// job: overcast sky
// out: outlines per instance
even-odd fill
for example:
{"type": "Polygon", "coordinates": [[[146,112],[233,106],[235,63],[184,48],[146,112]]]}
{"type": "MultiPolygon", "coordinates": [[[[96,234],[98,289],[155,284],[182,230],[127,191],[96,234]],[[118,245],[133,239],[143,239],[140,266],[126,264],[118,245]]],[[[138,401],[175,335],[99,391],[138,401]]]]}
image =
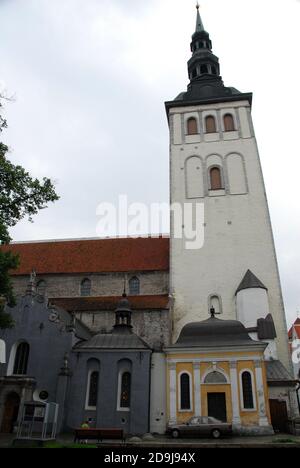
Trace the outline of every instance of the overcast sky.
{"type": "MultiPolygon", "coordinates": [[[[24,221],[11,231],[14,240],[96,237],[96,207],[101,201],[115,202],[119,194],[128,194],[129,202],[168,202],[168,130],[163,101],[171,100],[187,87],[186,63],[190,56],[189,44],[195,25],[195,1],[188,0],[0,0],[1,31],[0,50],[0,87],[16,98],[13,103],[6,104],[5,114],[10,128],[1,137],[11,148],[10,160],[25,166],[35,177],[50,176],[54,181],[61,200],[36,216],[34,225],[24,221]]],[[[201,11],[204,24],[211,36],[214,53],[220,57],[221,73],[226,85],[254,93],[253,115],[270,207],[287,315],[289,325],[300,308],[300,247],[299,169],[300,148],[299,131],[300,95],[299,86],[300,0],[202,0],[201,11]]]]}

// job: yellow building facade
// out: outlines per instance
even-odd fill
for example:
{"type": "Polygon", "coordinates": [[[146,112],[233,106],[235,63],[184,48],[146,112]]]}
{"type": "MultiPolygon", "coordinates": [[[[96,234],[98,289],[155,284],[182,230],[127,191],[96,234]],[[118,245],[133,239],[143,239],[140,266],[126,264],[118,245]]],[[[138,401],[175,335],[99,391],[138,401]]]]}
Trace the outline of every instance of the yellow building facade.
{"type": "Polygon", "coordinates": [[[193,416],[212,416],[222,421],[231,423],[235,431],[239,433],[256,433],[267,434],[274,433],[271,424],[268,399],[269,399],[265,365],[263,357],[266,344],[260,341],[255,341],[251,339],[244,326],[239,321],[225,320],[220,320],[212,316],[209,320],[189,324],[184,327],[176,343],[165,350],[167,363],[167,407],[169,424],[176,424],[185,422],[193,416]]]}

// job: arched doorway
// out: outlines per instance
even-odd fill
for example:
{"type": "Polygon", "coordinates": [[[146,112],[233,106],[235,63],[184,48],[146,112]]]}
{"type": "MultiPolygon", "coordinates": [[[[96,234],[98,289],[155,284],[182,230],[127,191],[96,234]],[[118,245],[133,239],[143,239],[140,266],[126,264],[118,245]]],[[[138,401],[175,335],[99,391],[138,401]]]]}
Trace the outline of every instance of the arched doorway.
{"type": "Polygon", "coordinates": [[[20,398],[18,394],[14,392],[12,392],[7,395],[4,405],[4,409],[2,422],[1,427],[1,432],[6,433],[11,433],[16,422],[17,421],[20,403],[20,398]]]}

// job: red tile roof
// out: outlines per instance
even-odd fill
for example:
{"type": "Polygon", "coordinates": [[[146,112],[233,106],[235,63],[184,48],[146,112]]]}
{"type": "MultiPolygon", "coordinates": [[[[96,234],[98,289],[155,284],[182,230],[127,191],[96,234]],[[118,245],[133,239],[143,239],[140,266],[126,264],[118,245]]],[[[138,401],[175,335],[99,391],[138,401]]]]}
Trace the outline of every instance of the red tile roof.
{"type": "Polygon", "coordinates": [[[294,328],[297,336],[300,340],[300,325],[295,325],[294,328]]]}
{"type": "Polygon", "coordinates": [[[167,271],[169,267],[169,238],[164,237],[154,238],[139,238],[135,239],[129,238],[53,241],[21,243],[13,243],[8,246],[0,247],[5,250],[10,250],[20,255],[21,262],[20,266],[17,270],[13,271],[13,275],[28,275],[33,269],[38,274],[81,273],[115,272],[138,271],[167,271]]]}
{"type": "Polygon", "coordinates": [[[288,335],[289,339],[292,339],[292,334],[294,328],[298,337],[300,338],[300,318],[297,318],[291,327],[288,332],[288,335]]]}
{"type": "MultiPolygon", "coordinates": [[[[82,297],[60,298],[53,298],[49,299],[49,303],[58,307],[60,307],[70,312],[82,312],[86,311],[90,312],[95,311],[114,311],[122,297],[120,296],[104,296],[100,297],[82,297]]],[[[169,298],[167,294],[165,295],[153,295],[127,296],[132,310],[159,309],[168,309],[169,298]]]]}

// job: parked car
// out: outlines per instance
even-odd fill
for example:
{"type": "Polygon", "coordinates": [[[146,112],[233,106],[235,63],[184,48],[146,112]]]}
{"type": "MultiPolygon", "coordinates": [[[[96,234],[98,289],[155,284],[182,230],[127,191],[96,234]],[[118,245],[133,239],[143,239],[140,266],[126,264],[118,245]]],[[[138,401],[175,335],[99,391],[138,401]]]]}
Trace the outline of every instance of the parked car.
{"type": "Polygon", "coordinates": [[[168,426],[167,431],[173,438],[177,438],[181,436],[195,437],[200,436],[210,436],[216,439],[220,438],[223,435],[232,435],[232,425],[221,421],[213,417],[197,417],[193,416],[186,423],[170,425],[168,426]]]}

